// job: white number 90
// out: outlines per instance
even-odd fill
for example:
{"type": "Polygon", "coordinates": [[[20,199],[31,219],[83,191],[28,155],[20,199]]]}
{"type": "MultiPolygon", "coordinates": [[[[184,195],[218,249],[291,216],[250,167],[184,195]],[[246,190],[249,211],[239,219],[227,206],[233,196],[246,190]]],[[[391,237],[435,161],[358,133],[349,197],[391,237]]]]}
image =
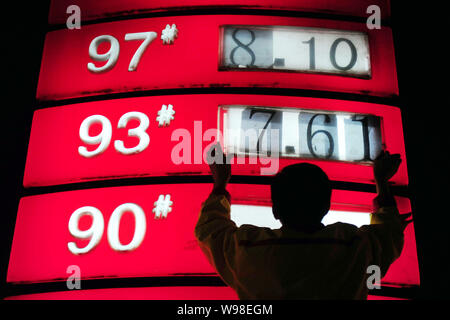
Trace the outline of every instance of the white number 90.
{"type": "MultiPolygon", "coordinates": [[[[136,249],[142,242],[144,238],[146,230],[146,218],[143,209],[139,206],[133,203],[126,203],[117,207],[113,212],[108,223],[107,236],[109,244],[114,251],[130,251],[136,249]],[[128,244],[124,245],[119,241],[119,229],[121,219],[124,213],[129,211],[134,215],[135,223],[135,229],[133,238],[128,244]]],[[[73,242],[68,242],[68,250],[75,255],[87,253],[98,245],[103,235],[104,229],[104,219],[102,214],[97,208],[89,206],[85,206],[73,212],[69,220],[68,228],[71,235],[77,239],[90,240],[87,246],[80,248],[73,242]],[[79,221],[85,215],[92,216],[92,225],[86,230],[80,230],[79,225],[79,221]]]]}

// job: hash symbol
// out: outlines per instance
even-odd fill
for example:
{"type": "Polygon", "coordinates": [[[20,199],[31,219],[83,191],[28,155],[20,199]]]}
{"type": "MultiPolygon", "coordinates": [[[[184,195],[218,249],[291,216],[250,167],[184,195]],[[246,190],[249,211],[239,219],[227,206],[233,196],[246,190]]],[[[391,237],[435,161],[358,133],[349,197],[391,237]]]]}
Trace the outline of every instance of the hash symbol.
{"type": "Polygon", "coordinates": [[[154,209],[151,211],[155,213],[155,219],[163,218],[167,218],[168,213],[172,211],[172,207],[173,203],[170,199],[172,197],[169,195],[160,195],[158,199],[154,204],[154,209]]]}
{"type": "Polygon", "coordinates": [[[173,25],[171,26],[168,24],[167,24],[165,29],[162,30],[161,40],[162,39],[163,40],[163,44],[173,44],[175,39],[176,38],[177,38],[178,33],[178,29],[177,29],[175,24],[171,24],[173,25]]]}
{"type": "Polygon", "coordinates": [[[161,110],[158,111],[158,115],[156,119],[159,123],[158,126],[162,126],[169,125],[171,120],[174,120],[173,114],[174,116],[175,112],[173,109],[173,107],[170,103],[168,106],[164,105],[163,104],[161,110]]]}

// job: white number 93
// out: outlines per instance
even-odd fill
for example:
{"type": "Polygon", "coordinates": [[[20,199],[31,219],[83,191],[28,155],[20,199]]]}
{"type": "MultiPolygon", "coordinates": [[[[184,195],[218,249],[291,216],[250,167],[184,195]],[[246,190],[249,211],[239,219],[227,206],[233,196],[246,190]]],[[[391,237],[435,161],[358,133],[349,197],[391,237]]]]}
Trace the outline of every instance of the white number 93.
{"type": "MultiPolygon", "coordinates": [[[[105,117],[101,115],[92,115],[85,119],[81,124],[79,131],[80,140],[89,145],[93,145],[98,144],[98,147],[94,150],[89,151],[85,146],[78,146],[78,152],[82,157],[90,158],[98,155],[104,152],[110,144],[112,136],[112,126],[110,121],[105,117]],[[90,128],[94,123],[99,123],[102,128],[101,132],[95,136],[91,136],[89,133],[90,128]]],[[[127,124],[130,120],[135,120],[139,121],[139,126],[128,130],[128,136],[133,136],[139,139],[138,145],[131,147],[125,147],[124,142],[120,140],[114,141],[114,146],[117,152],[126,155],[135,154],[141,152],[146,149],[150,142],[150,138],[146,131],[149,126],[149,118],[144,113],[132,111],[122,115],[119,120],[117,128],[125,128],[127,124]]]]}

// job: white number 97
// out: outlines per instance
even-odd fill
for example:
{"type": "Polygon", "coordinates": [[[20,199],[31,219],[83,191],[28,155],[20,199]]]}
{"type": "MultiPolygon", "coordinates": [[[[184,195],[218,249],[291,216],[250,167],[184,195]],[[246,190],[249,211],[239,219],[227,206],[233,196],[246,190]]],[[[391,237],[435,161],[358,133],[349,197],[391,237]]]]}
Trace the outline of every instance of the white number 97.
{"type": "Polygon", "coordinates": [[[119,41],[115,37],[108,35],[101,35],[92,40],[89,47],[89,56],[95,61],[107,61],[107,63],[100,67],[97,67],[94,63],[90,62],[87,64],[88,70],[94,73],[98,73],[105,72],[109,70],[114,67],[117,62],[119,56],[120,48],[119,41]],[[109,42],[110,48],[107,52],[102,54],[98,53],[98,48],[102,42],[109,42]]]}
{"type": "MultiPolygon", "coordinates": [[[[114,37],[110,35],[101,35],[92,40],[89,46],[89,55],[92,60],[97,61],[107,61],[107,63],[100,67],[97,67],[94,63],[90,62],[87,64],[88,70],[94,73],[100,73],[108,71],[114,67],[118,61],[120,50],[120,45],[118,40],[114,37]],[[104,42],[109,42],[110,48],[108,51],[102,54],[98,53],[98,47],[104,42]]],[[[141,32],[137,33],[127,33],[125,36],[125,41],[144,40],[135,52],[130,62],[128,70],[129,72],[136,71],[142,56],[151,42],[157,37],[157,32],[141,32]]]]}

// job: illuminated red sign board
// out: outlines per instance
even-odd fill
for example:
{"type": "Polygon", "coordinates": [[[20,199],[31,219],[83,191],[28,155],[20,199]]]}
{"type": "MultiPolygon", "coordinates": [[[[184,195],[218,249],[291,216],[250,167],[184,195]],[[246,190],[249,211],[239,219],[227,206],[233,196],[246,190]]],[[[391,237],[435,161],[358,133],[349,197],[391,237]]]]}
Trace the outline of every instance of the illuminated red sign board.
{"type": "MultiPolygon", "coordinates": [[[[268,123],[267,112],[277,112],[270,123],[279,133],[277,154],[246,157],[243,152],[237,154],[232,170],[235,175],[273,175],[284,166],[301,161],[310,161],[322,167],[333,180],[372,183],[373,177],[371,162],[382,146],[405,157],[400,111],[396,108],[384,105],[327,99],[275,96],[218,94],[214,95],[182,95],[147,97],[100,101],[43,109],[35,111],[28,152],[24,181],[26,187],[41,186],[124,177],[159,176],[181,174],[210,174],[205,154],[217,137],[226,146],[231,144],[231,132],[239,133],[251,127],[253,119],[261,116],[262,121],[254,135],[255,139],[262,133],[265,140],[270,133],[262,131],[264,124],[268,123]],[[380,118],[379,127],[364,127],[363,120],[370,119],[368,115],[380,118]],[[167,121],[161,123],[161,110],[169,111],[167,121]],[[314,134],[320,130],[328,130],[330,139],[324,134],[314,134]],[[241,123],[238,128],[232,128],[226,123],[241,123]],[[325,117],[335,120],[324,126],[325,117]],[[369,134],[365,142],[364,138],[365,128],[369,134]],[[348,118],[339,124],[341,115],[348,118]],[[252,109],[253,116],[244,114],[252,109]],[[379,131],[379,140],[374,132],[379,131]],[[363,162],[366,152],[369,157],[363,162]]],[[[392,181],[399,185],[407,185],[406,161],[403,162],[398,172],[392,181]]],[[[254,141],[250,147],[256,148],[258,141],[254,141]]]]}
{"type": "Polygon", "coordinates": [[[67,12],[67,8],[74,4],[78,5],[83,13],[82,20],[91,20],[103,18],[108,18],[120,16],[127,16],[158,11],[180,10],[187,9],[216,8],[220,9],[233,8],[258,9],[277,9],[299,11],[326,13],[364,17],[367,17],[367,8],[372,5],[377,5],[380,9],[380,15],[383,19],[390,17],[390,9],[388,0],[360,0],[356,1],[350,0],[285,0],[281,1],[265,0],[224,0],[220,1],[202,0],[185,0],[181,2],[177,0],[155,0],[151,1],[143,0],[130,0],[126,1],[108,0],[98,0],[94,1],[84,0],[73,1],[67,0],[52,0],[51,4],[49,18],[49,24],[66,23],[67,12]]]}
{"type": "MultiPolygon", "coordinates": [[[[199,248],[193,232],[199,213],[200,205],[207,197],[212,187],[207,184],[171,184],[167,185],[132,186],[82,190],[26,197],[20,203],[7,278],[8,282],[39,282],[55,280],[67,277],[67,266],[76,265],[80,268],[82,279],[112,277],[142,277],[199,274],[211,275],[216,273],[199,248]]],[[[394,264],[384,279],[384,283],[418,284],[418,270],[413,227],[409,226],[406,232],[405,246],[401,256],[394,264]]],[[[367,213],[372,210],[371,201],[375,195],[369,193],[335,190],[333,193],[331,211],[344,211],[350,216],[355,212],[367,213]]],[[[270,206],[270,187],[263,185],[235,185],[230,186],[230,191],[233,197],[232,205],[270,206]]],[[[409,199],[397,197],[400,213],[410,212],[409,199]]]]}
{"type": "Polygon", "coordinates": [[[254,87],[308,89],[370,94],[380,96],[392,96],[398,94],[396,70],[391,30],[386,27],[379,30],[368,30],[366,24],[340,21],[264,16],[205,15],[201,16],[182,16],[129,20],[83,26],[80,30],[63,29],[49,32],[46,38],[37,93],[38,100],[54,100],[109,93],[164,89],[223,87],[254,87]]]}
{"type": "MultiPolygon", "coordinates": [[[[311,97],[259,94],[226,94],[227,88],[282,88],[314,95],[314,91],[344,93],[384,98],[399,95],[391,28],[371,29],[360,19],[368,16],[368,6],[378,6],[383,20],[390,17],[389,0],[365,1],[315,1],[225,0],[218,3],[206,0],[166,1],[131,0],[67,1],[51,1],[49,21],[58,30],[47,32],[37,91],[37,102],[52,100],[55,106],[36,110],[33,118],[23,183],[25,188],[66,185],[83,182],[113,180],[120,186],[123,178],[178,176],[181,182],[185,176],[209,175],[206,150],[218,140],[227,154],[235,154],[232,170],[234,177],[272,175],[287,165],[305,161],[319,165],[333,181],[373,184],[373,161],[382,149],[401,154],[403,161],[392,181],[395,185],[408,186],[408,176],[400,108],[383,104],[311,97]],[[63,25],[69,15],[67,8],[73,5],[81,7],[82,29],[66,29],[63,25]],[[268,16],[272,9],[294,13],[327,13],[319,18],[268,16]],[[230,9],[266,9],[259,14],[218,14],[218,7],[230,9]],[[205,88],[220,88],[225,93],[206,94],[205,88]],[[187,15],[197,9],[208,10],[211,14],[187,15]],[[115,94],[137,92],[140,97],[124,97],[115,94]],[[83,98],[84,102],[74,103],[73,98],[83,98]],[[160,89],[178,89],[174,91],[153,91],[160,89]]],[[[197,245],[194,230],[201,204],[211,191],[211,184],[172,183],[83,189],[23,197],[19,206],[6,281],[13,284],[63,281],[67,276],[67,267],[75,265],[80,268],[82,279],[149,277],[218,276],[197,245]]],[[[142,287],[40,293],[15,297],[21,299],[237,299],[236,294],[228,287],[142,287]]],[[[274,228],[281,226],[271,213],[270,189],[269,185],[231,184],[229,190],[232,196],[231,218],[239,225],[247,223],[274,228]]],[[[327,225],[339,221],[360,225],[368,224],[374,193],[333,189],[331,210],[322,222],[327,225]]],[[[382,280],[383,285],[399,286],[418,285],[420,281],[413,222],[406,228],[404,249],[382,280]]],[[[401,214],[411,212],[409,198],[395,197],[401,214]]]]}

